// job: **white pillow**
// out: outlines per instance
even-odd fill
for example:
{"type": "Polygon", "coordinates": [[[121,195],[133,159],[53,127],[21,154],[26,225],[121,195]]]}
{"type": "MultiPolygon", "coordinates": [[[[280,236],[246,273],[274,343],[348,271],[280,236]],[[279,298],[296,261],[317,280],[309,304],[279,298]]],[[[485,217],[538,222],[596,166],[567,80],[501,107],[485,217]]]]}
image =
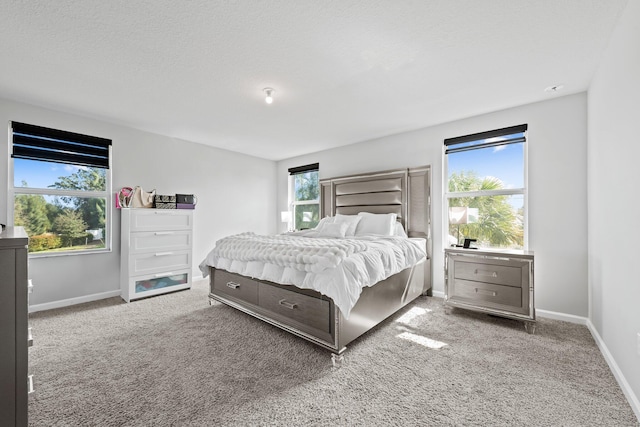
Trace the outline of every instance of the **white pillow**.
{"type": "Polygon", "coordinates": [[[321,219],[314,229],[317,231],[321,231],[324,226],[325,225],[329,223],[333,223],[334,219],[334,217],[329,216],[321,219]]]}
{"type": "Polygon", "coordinates": [[[356,235],[358,236],[368,234],[372,234],[388,236],[394,235],[395,225],[397,218],[397,214],[393,213],[385,214],[375,214],[362,212],[358,214],[362,219],[357,226],[356,235]]]}
{"type": "Polygon", "coordinates": [[[339,223],[325,223],[319,232],[318,231],[317,237],[322,238],[344,238],[347,230],[349,226],[349,224],[345,222],[339,223]]]}
{"type": "Polygon", "coordinates": [[[348,228],[345,234],[345,237],[352,237],[355,235],[356,229],[358,225],[361,220],[361,217],[356,215],[348,215],[336,214],[334,218],[334,223],[348,223],[348,228]]]}
{"type": "Polygon", "coordinates": [[[407,238],[408,236],[404,228],[400,222],[396,221],[396,223],[394,227],[394,231],[393,236],[398,236],[407,238]]]}

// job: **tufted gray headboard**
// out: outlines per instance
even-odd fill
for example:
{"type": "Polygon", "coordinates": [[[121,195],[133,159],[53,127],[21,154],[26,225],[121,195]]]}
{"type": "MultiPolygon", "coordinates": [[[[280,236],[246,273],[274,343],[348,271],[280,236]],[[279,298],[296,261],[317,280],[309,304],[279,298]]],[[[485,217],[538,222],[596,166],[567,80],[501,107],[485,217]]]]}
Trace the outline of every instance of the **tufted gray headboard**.
{"type": "Polygon", "coordinates": [[[353,215],[360,212],[381,213],[396,213],[400,222],[402,223],[409,237],[421,237],[426,239],[428,256],[425,265],[425,289],[431,288],[431,264],[432,252],[431,229],[431,207],[430,202],[431,180],[430,166],[353,175],[320,180],[321,191],[320,204],[321,217],[330,216],[337,214],[353,215]]]}
{"type": "Polygon", "coordinates": [[[343,214],[352,215],[360,212],[381,213],[395,213],[410,237],[422,237],[430,239],[431,218],[430,213],[430,166],[414,168],[361,174],[320,180],[321,192],[321,217],[332,216],[336,214],[343,214]]]}

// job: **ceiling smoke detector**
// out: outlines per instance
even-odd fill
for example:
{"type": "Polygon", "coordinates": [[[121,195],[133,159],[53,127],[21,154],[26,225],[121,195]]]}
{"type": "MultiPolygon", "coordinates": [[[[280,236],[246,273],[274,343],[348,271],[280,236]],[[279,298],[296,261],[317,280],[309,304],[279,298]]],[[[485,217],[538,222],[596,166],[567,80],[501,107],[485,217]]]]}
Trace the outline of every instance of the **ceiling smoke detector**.
{"type": "Polygon", "coordinates": [[[556,93],[562,90],[565,87],[562,85],[553,85],[555,86],[551,86],[544,89],[545,92],[550,93],[556,93]]]}

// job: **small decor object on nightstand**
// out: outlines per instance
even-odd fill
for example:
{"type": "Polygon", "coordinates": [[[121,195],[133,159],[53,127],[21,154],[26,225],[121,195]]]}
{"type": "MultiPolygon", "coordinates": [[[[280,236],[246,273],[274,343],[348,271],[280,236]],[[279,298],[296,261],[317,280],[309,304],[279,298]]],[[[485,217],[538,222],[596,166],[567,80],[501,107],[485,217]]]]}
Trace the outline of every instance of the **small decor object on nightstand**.
{"type": "Polygon", "coordinates": [[[450,307],[457,307],[525,321],[525,329],[532,335],[535,331],[534,282],[534,254],[528,251],[451,248],[445,248],[445,296],[444,303],[447,314],[450,307]]]}
{"type": "Polygon", "coordinates": [[[478,239],[465,238],[464,241],[463,248],[470,249],[478,249],[474,247],[471,247],[471,243],[478,241],[476,240],[478,239]]]}

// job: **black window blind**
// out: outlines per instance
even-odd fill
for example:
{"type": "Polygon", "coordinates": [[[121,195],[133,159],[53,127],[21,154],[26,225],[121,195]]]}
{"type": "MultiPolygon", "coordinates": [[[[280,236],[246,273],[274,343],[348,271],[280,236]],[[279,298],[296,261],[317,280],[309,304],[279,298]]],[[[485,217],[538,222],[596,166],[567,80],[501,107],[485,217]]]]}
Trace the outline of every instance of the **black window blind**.
{"type": "Polygon", "coordinates": [[[524,135],[528,127],[527,123],[521,125],[513,126],[489,131],[472,134],[458,137],[445,139],[444,144],[446,148],[445,154],[497,146],[509,144],[525,142],[526,139],[524,135]]]}
{"type": "Polygon", "coordinates": [[[112,141],[107,139],[75,133],[12,121],[11,125],[13,134],[13,150],[12,157],[15,158],[73,164],[75,165],[108,169],[109,163],[110,148],[112,141]]]}
{"type": "Polygon", "coordinates": [[[304,173],[308,172],[317,171],[319,170],[319,163],[313,163],[315,164],[311,164],[292,168],[289,168],[288,171],[290,175],[304,173]]]}

